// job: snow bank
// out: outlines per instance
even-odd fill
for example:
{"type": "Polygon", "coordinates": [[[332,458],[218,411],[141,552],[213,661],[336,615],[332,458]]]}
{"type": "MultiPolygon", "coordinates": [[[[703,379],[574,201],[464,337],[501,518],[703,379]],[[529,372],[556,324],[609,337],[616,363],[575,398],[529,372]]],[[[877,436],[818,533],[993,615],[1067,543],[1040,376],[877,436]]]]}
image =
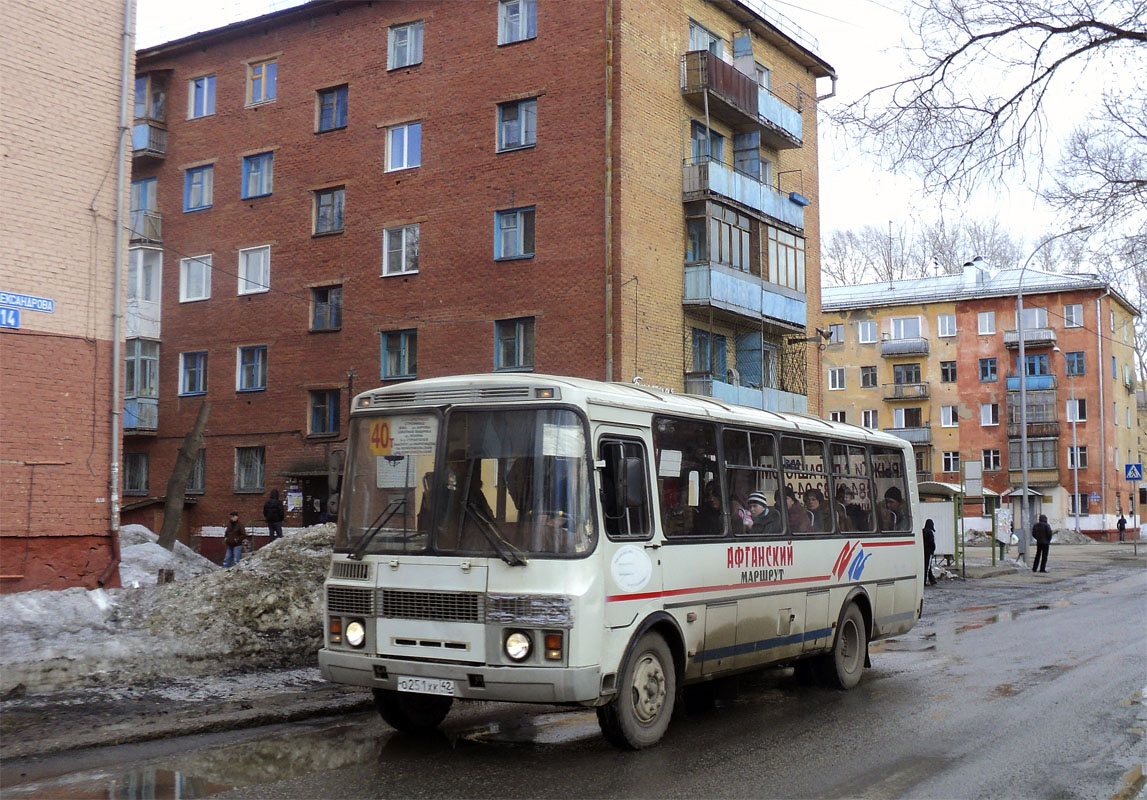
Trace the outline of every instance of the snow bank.
{"type": "Polygon", "coordinates": [[[156,584],[159,568],[173,569],[177,581],[183,580],[219,569],[216,564],[196,553],[181,542],[176,542],[173,551],[169,551],[157,544],[158,536],[142,525],[125,525],[120,530],[121,554],[120,577],[123,586],[137,588],[142,585],[156,584]]]}

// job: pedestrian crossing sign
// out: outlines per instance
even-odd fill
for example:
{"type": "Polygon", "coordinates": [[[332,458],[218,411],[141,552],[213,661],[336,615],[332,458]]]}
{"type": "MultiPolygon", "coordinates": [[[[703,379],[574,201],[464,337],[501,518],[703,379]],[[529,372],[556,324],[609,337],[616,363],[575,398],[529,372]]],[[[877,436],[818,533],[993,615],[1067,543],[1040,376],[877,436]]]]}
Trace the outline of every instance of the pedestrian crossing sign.
{"type": "Polygon", "coordinates": [[[1125,479],[1131,481],[1138,481],[1142,480],[1143,474],[1142,463],[1129,463],[1125,465],[1125,479]]]}

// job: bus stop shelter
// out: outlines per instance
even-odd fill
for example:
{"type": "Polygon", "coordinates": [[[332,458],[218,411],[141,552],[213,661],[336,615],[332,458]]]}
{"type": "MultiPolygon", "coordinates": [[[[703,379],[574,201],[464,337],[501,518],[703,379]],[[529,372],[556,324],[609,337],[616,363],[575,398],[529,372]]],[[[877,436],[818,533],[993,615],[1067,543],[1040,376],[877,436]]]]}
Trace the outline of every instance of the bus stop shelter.
{"type": "MultiPolygon", "coordinates": [[[[922,527],[925,519],[931,518],[934,523],[937,548],[936,555],[945,557],[948,563],[952,564],[963,556],[963,514],[964,488],[958,484],[936,481],[923,481],[918,484],[918,490],[921,501],[921,513],[923,518],[918,523],[922,527]]],[[[983,493],[985,497],[999,497],[999,494],[985,487],[983,493]]]]}

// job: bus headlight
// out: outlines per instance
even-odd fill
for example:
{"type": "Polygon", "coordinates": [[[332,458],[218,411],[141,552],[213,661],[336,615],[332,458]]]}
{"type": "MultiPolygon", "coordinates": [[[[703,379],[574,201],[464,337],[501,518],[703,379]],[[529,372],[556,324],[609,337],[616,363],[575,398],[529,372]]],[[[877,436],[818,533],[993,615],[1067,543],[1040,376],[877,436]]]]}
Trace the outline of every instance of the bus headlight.
{"type": "Polygon", "coordinates": [[[365,627],[363,621],[355,619],[348,623],[345,630],[345,637],[346,643],[353,647],[362,647],[365,640],[365,627]]]}
{"type": "Polygon", "coordinates": [[[506,638],[504,647],[508,657],[515,661],[521,661],[528,657],[532,648],[532,643],[530,637],[525,633],[520,631],[516,631],[509,634],[506,638]]]}

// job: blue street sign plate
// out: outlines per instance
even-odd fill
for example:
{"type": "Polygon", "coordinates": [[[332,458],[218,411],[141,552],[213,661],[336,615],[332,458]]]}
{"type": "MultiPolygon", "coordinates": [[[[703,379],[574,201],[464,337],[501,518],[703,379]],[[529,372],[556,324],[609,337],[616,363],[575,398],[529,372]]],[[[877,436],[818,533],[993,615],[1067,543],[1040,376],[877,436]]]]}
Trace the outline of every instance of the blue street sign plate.
{"type": "Polygon", "coordinates": [[[1129,463],[1125,465],[1125,479],[1131,481],[1137,481],[1142,480],[1143,476],[1142,463],[1129,463]]]}
{"type": "Polygon", "coordinates": [[[19,329],[20,325],[20,314],[18,309],[10,308],[0,307],[0,328],[6,328],[19,329]]]}

